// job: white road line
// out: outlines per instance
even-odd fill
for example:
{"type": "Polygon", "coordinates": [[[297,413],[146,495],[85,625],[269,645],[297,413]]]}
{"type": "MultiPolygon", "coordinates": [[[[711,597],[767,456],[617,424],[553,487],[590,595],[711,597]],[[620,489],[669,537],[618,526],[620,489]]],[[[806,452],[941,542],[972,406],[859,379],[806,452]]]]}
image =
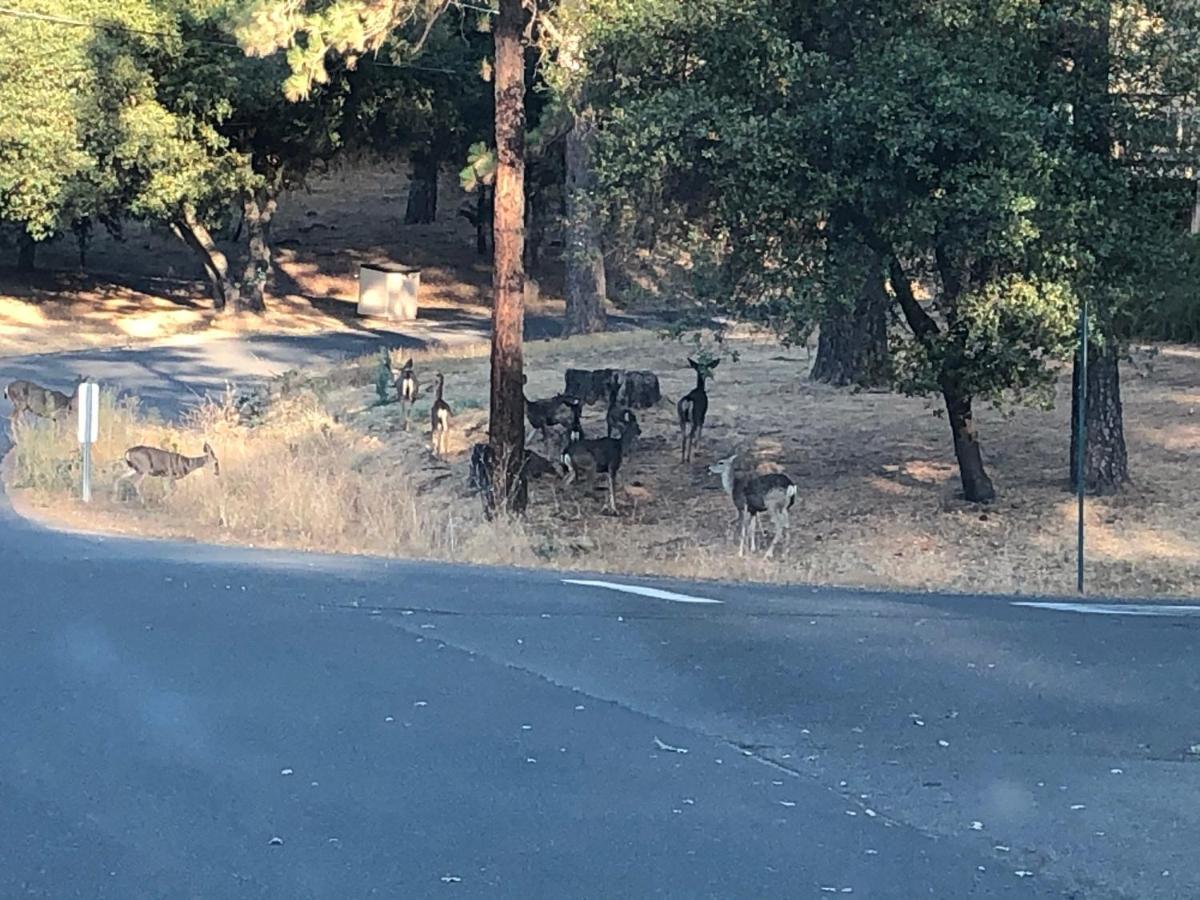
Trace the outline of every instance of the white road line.
{"type": "Polygon", "coordinates": [[[1091,603],[1055,602],[1014,601],[1012,605],[1033,608],[1099,615],[1126,616],[1175,617],[1200,616],[1200,606],[1192,605],[1162,604],[1113,604],[1091,603]]]}
{"type": "Polygon", "coordinates": [[[681,603],[704,604],[722,604],[724,601],[672,592],[648,587],[591,580],[564,579],[562,583],[602,588],[681,603]]]}

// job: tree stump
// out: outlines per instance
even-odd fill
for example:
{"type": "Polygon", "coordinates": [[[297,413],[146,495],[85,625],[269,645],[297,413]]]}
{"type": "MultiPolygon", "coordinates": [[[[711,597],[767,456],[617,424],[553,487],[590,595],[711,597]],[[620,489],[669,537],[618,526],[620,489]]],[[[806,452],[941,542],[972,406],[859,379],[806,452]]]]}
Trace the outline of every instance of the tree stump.
{"type": "Polygon", "coordinates": [[[586,405],[602,402],[607,403],[610,385],[614,377],[620,378],[620,387],[617,402],[629,408],[642,409],[653,406],[661,400],[661,393],[657,377],[654,373],[647,371],[612,369],[587,370],[577,369],[567,369],[565,375],[565,393],[578,398],[586,405]]]}

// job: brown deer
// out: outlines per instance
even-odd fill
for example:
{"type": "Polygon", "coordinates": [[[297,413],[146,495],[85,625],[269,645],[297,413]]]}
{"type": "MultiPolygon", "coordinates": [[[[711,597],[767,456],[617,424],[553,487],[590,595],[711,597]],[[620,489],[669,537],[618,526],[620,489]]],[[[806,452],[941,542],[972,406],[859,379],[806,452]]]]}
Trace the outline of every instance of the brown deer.
{"type": "Polygon", "coordinates": [[[623,460],[627,458],[630,450],[640,433],[640,427],[634,414],[629,410],[625,410],[620,424],[618,437],[582,438],[572,441],[563,452],[561,458],[565,470],[564,485],[570,485],[576,481],[580,472],[587,474],[593,483],[598,473],[607,475],[608,499],[607,509],[614,515],[618,513],[615,500],[615,481],[623,460]]]}
{"type": "Polygon", "coordinates": [[[712,361],[707,364],[688,358],[688,365],[695,371],[697,378],[696,387],[681,398],[676,405],[681,432],[681,463],[691,461],[696,441],[702,438],[709,402],[706,390],[706,380],[712,376],[712,371],[721,363],[719,358],[712,361]]]}
{"type": "Polygon", "coordinates": [[[4,393],[12,406],[11,419],[14,426],[25,411],[39,418],[47,418],[61,423],[76,408],[76,394],[69,395],[53,389],[43,387],[33,382],[22,380],[15,380],[6,386],[4,393]]]}
{"type": "Polygon", "coordinates": [[[451,406],[443,399],[444,381],[444,375],[439,373],[436,377],[436,398],[431,408],[431,431],[432,451],[435,457],[444,457],[448,451],[449,445],[449,421],[452,415],[451,406]]]}
{"type": "Polygon", "coordinates": [[[790,525],[789,510],[795,501],[797,487],[786,474],[776,473],[753,476],[739,476],[735,474],[734,464],[737,457],[736,453],[708,466],[709,472],[720,476],[724,490],[730,497],[737,511],[737,526],[739,533],[739,556],[744,555],[748,530],[751,553],[757,550],[758,515],[766,512],[774,527],[773,538],[766,552],[768,558],[772,557],[776,544],[783,533],[790,525]]]}
{"type": "Polygon", "coordinates": [[[212,462],[214,475],[220,476],[220,466],[212,447],[206,442],[203,446],[203,456],[191,457],[158,448],[140,445],[128,449],[123,456],[128,469],[114,484],[114,497],[125,480],[132,479],[137,496],[144,501],[141,489],[142,483],[147,476],[166,478],[172,486],[180,479],[212,462]]]}

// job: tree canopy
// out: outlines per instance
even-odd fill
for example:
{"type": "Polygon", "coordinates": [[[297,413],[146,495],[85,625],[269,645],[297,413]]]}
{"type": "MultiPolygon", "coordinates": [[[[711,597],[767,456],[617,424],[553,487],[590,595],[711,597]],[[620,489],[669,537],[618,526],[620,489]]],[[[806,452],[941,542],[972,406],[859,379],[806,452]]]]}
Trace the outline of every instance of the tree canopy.
{"type": "Polygon", "coordinates": [[[1099,102],[1105,129],[1138,119],[1109,96],[1107,73],[1095,88],[1081,35],[1110,5],[970,2],[754,2],[732,8],[715,0],[663,2],[615,20],[598,52],[613,73],[602,105],[601,176],[618,222],[646,214],[645,198],[655,198],[656,240],[673,231],[699,296],[716,299],[716,306],[766,324],[791,341],[806,338],[828,309],[862,284],[876,260],[885,265],[896,318],[904,324],[894,356],[893,378],[904,391],[944,395],[968,499],[991,498],[972,419],[971,401],[1046,396],[1055,361],[1068,354],[1081,292],[1088,292],[1102,333],[1115,337],[1135,284],[1143,294],[1162,284],[1162,271],[1149,271],[1171,229],[1139,189],[1135,170],[1095,148],[1089,111],[1099,102]]]}

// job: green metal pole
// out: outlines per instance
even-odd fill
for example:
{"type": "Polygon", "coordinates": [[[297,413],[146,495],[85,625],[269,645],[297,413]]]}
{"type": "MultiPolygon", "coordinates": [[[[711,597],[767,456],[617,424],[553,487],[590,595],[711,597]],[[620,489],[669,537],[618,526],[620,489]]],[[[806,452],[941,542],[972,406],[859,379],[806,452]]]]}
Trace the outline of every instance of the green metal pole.
{"type": "Polygon", "coordinates": [[[1085,448],[1087,432],[1086,418],[1088,350],[1088,327],[1087,302],[1084,298],[1081,303],[1079,326],[1079,336],[1077,394],[1075,479],[1077,495],[1077,591],[1082,594],[1084,590],[1085,527],[1084,520],[1085,490],[1085,448]]]}

